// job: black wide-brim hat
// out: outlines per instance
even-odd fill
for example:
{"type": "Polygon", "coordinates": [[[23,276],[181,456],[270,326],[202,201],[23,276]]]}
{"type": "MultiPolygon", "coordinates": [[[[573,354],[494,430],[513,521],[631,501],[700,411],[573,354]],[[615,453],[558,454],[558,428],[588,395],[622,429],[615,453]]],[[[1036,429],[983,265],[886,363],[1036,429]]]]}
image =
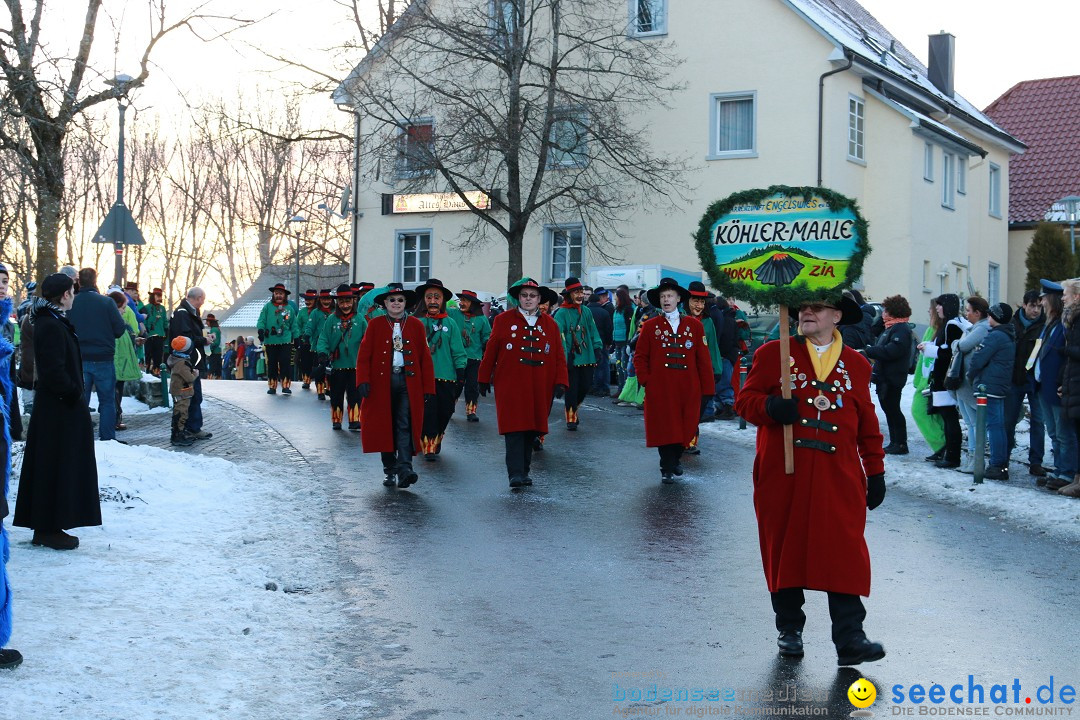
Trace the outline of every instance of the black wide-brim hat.
{"type": "Polygon", "coordinates": [[[278,283],[269,289],[272,294],[275,291],[279,290],[283,291],[286,295],[290,295],[291,291],[282,283],[278,283]]]}
{"type": "Polygon", "coordinates": [[[427,290],[434,288],[440,290],[443,295],[443,302],[444,304],[454,297],[453,292],[447,288],[440,280],[433,278],[429,278],[427,282],[416,287],[415,291],[418,298],[422,299],[427,290]]]}
{"type": "Polygon", "coordinates": [[[648,301],[653,307],[660,308],[660,293],[664,290],[675,290],[680,295],[681,301],[684,305],[688,302],[691,297],[689,291],[670,278],[663,278],[657,287],[648,290],[647,295],[648,301]]]}
{"type": "Polygon", "coordinates": [[[373,300],[373,304],[385,309],[385,301],[390,295],[397,294],[403,294],[405,297],[406,312],[410,312],[417,302],[420,296],[414,291],[405,289],[399,285],[389,286],[387,290],[375,296],[373,300]]]}
{"type": "Polygon", "coordinates": [[[557,307],[563,302],[563,297],[553,289],[548,287],[541,287],[541,303],[546,303],[552,307],[557,307]]]}
{"type": "MultiPolygon", "coordinates": [[[[863,320],[863,313],[857,302],[846,295],[842,295],[839,299],[835,299],[823,298],[816,301],[841,311],[842,315],[837,325],[839,326],[857,324],[863,320]]],[[[799,313],[801,306],[812,303],[806,302],[797,306],[793,305],[788,307],[789,316],[797,323],[799,318],[799,313]]]]}

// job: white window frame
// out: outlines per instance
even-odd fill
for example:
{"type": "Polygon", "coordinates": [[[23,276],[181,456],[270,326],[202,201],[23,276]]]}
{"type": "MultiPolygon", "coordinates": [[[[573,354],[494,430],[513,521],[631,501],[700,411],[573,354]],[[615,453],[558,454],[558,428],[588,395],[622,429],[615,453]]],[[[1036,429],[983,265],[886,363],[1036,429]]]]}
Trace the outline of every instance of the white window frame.
{"type": "Polygon", "coordinates": [[[569,276],[573,275],[579,278],[583,276],[587,268],[586,258],[587,242],[586,229],[584,223],[564,223],[562,224],[549,224],[544,226],[544,268],[545,282],[563,281],[569,276]],[[555,234],[559,232],[569,233],[574,231],[579,231],[581,236],[581,252],[578,273],[574,275],[572,263],[567,262],[566,274],[555,276],[554,259],[555,254],[554,241],[555,234]]]}
{"type": "Polygon", "coordinates": [[[926,142],[924,148],[924,170],[923,179],[928,182],[933,183],[934,181],[934,157],[935,147],[931,142],[926,142]]]}
{"type": "Polygon", "coordinates": [[[757,126],[758,105],[757,100],[757,91],[743,91],[741,92],[711,93],[709,97],[710,111],[709,152],[706,159],[711,160],[747,158],[758,158],[757,143],[758,139],[757,126]],[[750,100],[752,109],[751,132],[751,147],[743,149],[719,150],[719,105],[725,102],[733,102],[750,100]]]}
{"type": "Polygon", "coordinates": [[[988,271],[988,278],[987,299],[990,305],[993,305],[1001,302],[1000,295],[1000,265],[990,261],[988,271]]]}
{"type": "Polygon", "coordinates": [[[989,188],[988,211],[991,216],[1000,219],[1002,216],[1001,193],[1001,184],[1002,176],[1001,167],[994,163],[989,163],[989,188]]]}
{"type": "Polygon", "coordinates": [[[849,93],[848,116],[848,127],[847,160],[866,167],[865,148],[865,99],[849,93]]]}
{"type": "Polygon", "coordinates": [[[668,34],[668,0],[628,0],[629,23],[628,24],[628,34],[633,37],[645,37],[662,36],[668,34]],[[638,11],[642,2],[646,2],[659,4],[661,17],[660,22],[655,24],[655,29],[646,31],[642,31],[638,29],[638,11]]]}
{"type": "Polygon", "coordinates": [[[589,164],[589,136],[588,132],[589,120],[587,112],[583,109],[571,108],[555,109],[549,137],[550,143],[548,151],[547,166],[552,169],[569,168],[583,168],[589,164]],[[572,150],[559,150],[568,156],[564,159],[556,159],[553,154],[556,149],[553,144],[557,126],[561,123],[572,123],[580,126],[583,130],[579,144],[572,150]]]}
{"type": "Polygon", "coordinates": [[[409,128],[427,125],[431,127],[431,142],[434,143],[435,127],[434,118],[424,117],[401,122],[397,129],[398,147],[395,157],[395,177],[401,179],[423,177],[434,173],[434,167],[422,168],[409,168],[404,166],[403,159],[408,159],[408,154],[401,151],[402,138],[407,137],[409,128]]]}
{"type": "Polygon", "coordinates": [[[948,209],[955,209],[955,184],[956,178],[954,173],[957,159],[956,155],[946,150],[943,150],[942,173],[942,197],[941,202],[942,206],[948,209]]]}
{"type": "Polygon", "coordinates": [[[968,157],[960,154],[957,158],[957,172],[956,176],[957,180],[956,189],[957,194],[962,195],[966,195],[967,191],[966,184],[968,157]]]}
{"type": "MultiPolygon", "coordinates": [[[[433,228],[426,228],[395,229],[395,274],[396,282],[400,282],[408,289],[414,288],[432,277],[432,271],[434,255],[434,237],[433,228]],[[414,266],[418,272],[415,280],[405,281],[404,243],[405,237],[411,235],[427,235],[428,239],[428,277],[421,279],[419,271],[422,266],[418,264],[414,266]]],[[[419,261],[419,254],[423,251],[418,248],[415,252],[419,261]]]]}

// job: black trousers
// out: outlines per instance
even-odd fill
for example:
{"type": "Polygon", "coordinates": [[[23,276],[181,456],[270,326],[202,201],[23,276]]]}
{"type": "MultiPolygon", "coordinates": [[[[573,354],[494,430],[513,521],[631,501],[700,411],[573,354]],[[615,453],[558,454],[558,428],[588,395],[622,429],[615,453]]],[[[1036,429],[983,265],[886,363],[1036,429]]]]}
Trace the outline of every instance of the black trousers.
{"type": "Polygon", "coordinates": [[[359,421],[360,403],[361,399],[356,386],[356,369],[334,369],[330,377],[329,393],[332,418],[332,422],[341,422],[343,417],[346,404],[348,408],[348,419],[350,423],[359,421]]]}
{"type": "Polygon", "coordinates": [[[272,382],[278,381],[291,380],[292,372],[292,344],[267,344],[264,345],[266,356],[266,367],[267,379],[272,382]]]}
{"type": "Polygon", "coordinates": [[[660,458],[660,468],[662,472],[669,471],[673,471],[675,467],[678,463],[684,450],[683,444],[669,444],[667,445],[658,446],[658,450],[660,458]]]}
{"type": "Polygon", "coordinates": [[[961,459],[961,453],[963,440],[958,408],[955,406],[935,407],[935,413],[943,419],[943,427],[945,438],[945,450],[944,459],[949,462],[959,463],[961,459]]]}
{"type": "MultiPolygon", "coordinates": [[[[564,403],[567,411],[575,411],[587,395],[592,385],[593,374],[596,366],[588,365],[589,366],[567,367],[569,382],[568,390],[565,394],[564,403]]],[[[576,411],[574,418],[576,422],[576,411]]]]}
{"type": "Polygon", "coordinates": [[[468,359],[465,371],[465,381],[463,386],[465,401],[473,404],[477,403],[479,398],[478,375],[478,369],[480,364],[480,360],[468,359]]]}
{"type": "MultiPolygon", "coordinates": [[[[829,611],[832,622],[832,639],[838,650],[863,635],[863,622],[866,616],[866,612],[859,595],[828,592],[829,611]]],[[[776,615],[776,627],[779,632],[794,630],[802,632],[806,617],[802,610],[805,599],[803,588],[785,588],[771,594],[773,608],[776,615]]]]}
{"type": "Polygon", "coordinates": [[[312,349],[310,343],[301,342],[298,346],[297,356],[297,360],[301,377],[304,382],[309,382],[314,366],[315,354],[312,349]]]}
{"type": "MultiPolygon", "coordinates": [[[[434,440],[444,433],[454,412],[458,389],[458,383],[444,380],[436,380],[436,391],[434,396],[425,397],[423,429],[423,435],[425,439],[434,440]]],[[[426,452],[434,452],[433,448],[426,452]]]]}
{"type": "Polygon", "coordinates": [[[518,431],[504,434],[505,448],[505,459],[508,477],[512,479],[517,476],[528,476],[531,465],[534,441],[541,434],[535,431],[518,431]]]}
{"type": "Polygon", "coordinates": [[[145,346],[148,372],[152,369],[160,370],[160,367],[163,362],[163,351],[165,339],[163,336],[153,336],[147,338],[145,346]]]}
{"type": "Polygon", "coordinates": [[[901,398],[904,386],[896,386],[886,382],[880,382],[877,386],[877,396],[887,420],[890,444],[907,444],[907,429],[905,416],[901,408],[901,398]]]}
{"type": "Polygon", "coordinates": [[[381,452],[381,458],[385,474],[392,474],[412,471],[413,444],[411,411],[405,374],[392,372],[390,399],[391,423],[394,442],[394,452],[381,452]]]}
{"type": "Polygon", "coordinates": [[[219,353],[208,356],[207,360],[208,362],[208,371],[210,376],[220,378],[222,375],[222,364],[223,356],[219,353]]]}

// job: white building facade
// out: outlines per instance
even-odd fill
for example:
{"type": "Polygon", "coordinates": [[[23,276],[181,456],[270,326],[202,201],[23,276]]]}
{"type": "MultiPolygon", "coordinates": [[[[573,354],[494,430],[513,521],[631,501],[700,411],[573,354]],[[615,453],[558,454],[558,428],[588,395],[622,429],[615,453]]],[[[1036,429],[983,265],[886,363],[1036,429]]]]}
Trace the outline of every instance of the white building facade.
{"type": "MultiPolygon", "coordinates": [[[[673,79],[685,85],[668,107],[644,106],[635,121],[647,124],[657,153],[690,157],[689,195],[676,212],[656,213],[647,202],[625,215],[616,263],[589,253],[589,228],[574,213],[532,224],[524,240],[524,273],[556,286],[568,275],[587,277],[590,265],[661,265],[700,270],[692,236],[707,205],[738,191],[775,185],[822,186],[856,199],[868,224],[871,253],[865,264],[862,286],[869,300],[897,293],[907,296],[921,322],[928,299],[943,292],[978,293],[992,301],[1002,300],[1010,271],[1023,273],[1023,268],[1008,268],[1008,170],[1010,157],[1025,147],[952,90],[953,37],[945,34],[931,37],[931,68],[926,68],[853,0],[627,0],[625,32],[645,42],[670,42],[683,60],[673,79]]],[[[435,276],[451,287],[500,293],[506,286],[506,249],[498,236],[483,251],[464,254],[453,249],[472,220],[461,198],[406,193],[388,174],[376,172],[362,140],[374,130],[361,111],[357,113],[352,279],[413,285],[435,276]]],[[[334,94],[339,105],[354,105],[352,76],[334,94]]],[[[438,118],[415,118],[415,134],[438,132],[438,118]]],[[[369,72],[370,64],[361,63],[353,73],[369,72]]],[[[393,31],[383,41],[393,53],[393,31]]],[[[490,0],[466,0],[494,8],[490,0]]]]}

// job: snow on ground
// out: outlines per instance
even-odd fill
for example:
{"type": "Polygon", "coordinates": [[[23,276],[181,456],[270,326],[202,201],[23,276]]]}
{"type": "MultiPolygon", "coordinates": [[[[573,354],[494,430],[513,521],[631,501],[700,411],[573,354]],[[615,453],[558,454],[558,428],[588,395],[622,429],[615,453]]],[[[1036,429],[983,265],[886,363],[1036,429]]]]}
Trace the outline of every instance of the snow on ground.
{"type": "MultiPolygon", "coordinates": [[[[923,459],[932,452],[909,414],[914,391],[913,385],[907,385],[901,404],[907,418],[909,456],[887,455],[885,459],[887,487],[930,499],[968,508],[987,516],[1039,532],[1044,532],[1080,540],[1080,501],[1062,496],[1037,487],[1028,472],[1029,425],[1026,419],[1021,419],[1016,432],[1016,447],[1012,453],[1009,482],[986,480],[980,485],[973,484],[973,476],[953,470],[938,469],[923,459]]],[[[753,448],[756,433],[755,426],[748,424],[746,430],[740,430],[736,422],[712,422],[701,426],[703,436],[713,435],[753,448]]],[[[1053,465],[1050,441],[1047,437],[1043,463],[1053,465]]],[[[883,435],[888,443],[887,422],[879,407],[878,414],[883,435]]],[[[708,452],[709,444],[705,442],[702,451],[708,452]]]]}
{"type": "Polygon", "coordinates": [[[26,657],[22,667],[0,673],[0,704],[2,717],[149,718],[230,718],[357,716],[363,711],[338,699],[326,706],[326,688],[341,687],[342,664],[332,651],[341,632],[342,600],[334,586],[335,552],[325,501],[306,482],[306,474],[268,467],[242,467],[220,459],[110,442],[96,442],[104,526],[72,530],[82,541],[78,550],[63,552],[31,546],[32,530],[10,527],[12,547],[8,570],[14,594],[15,630],[10,644],[26,657]]]}
{"type": "Polygon", "coordinates": [[[151,408],[145,403],[133,397],[125,396],[122,400],[122,409],[125,415],[142,414],[155,414],[172,413],[172,408],[162,406],[151,408]]]}

